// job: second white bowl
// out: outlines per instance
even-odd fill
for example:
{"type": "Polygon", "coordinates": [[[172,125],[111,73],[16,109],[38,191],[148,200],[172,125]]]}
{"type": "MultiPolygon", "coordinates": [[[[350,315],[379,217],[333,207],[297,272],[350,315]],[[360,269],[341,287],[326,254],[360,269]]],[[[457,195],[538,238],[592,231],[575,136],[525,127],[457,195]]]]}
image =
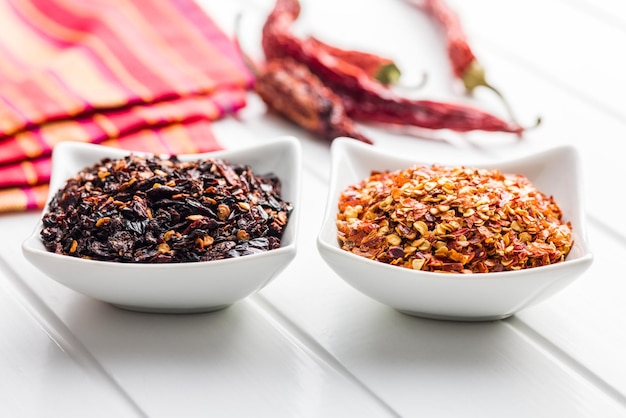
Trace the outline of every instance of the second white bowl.
{"type": "Polygon", "coordinates": [[[416,163],[431,164],[439,161],[419,161],[387,152],[378,147],[359,143],[351,139],[337,138],[331,145],[331,177],[327,204],[323,222],[317,240],[317,247],[323,259],[343,280],[369,297],[405,313],[432,318],[469,321],[502,319],[544,300],[574,281],[591,265],[593,258],[588,245],[584,219],[580,157],[573,147],[563,146],[523,158],[482,167],[499,169],[503,172],[523,174],[540,190],[553,197],[562,209],[564,220],[572,223],[574,244],[565,262],[516,271],[476,274],[447,274],[414,270],[371,260],[351,253],[340,248],[337,238],[336,216],[339,195],[349,185],[354,184],[370,176],[372,170],[382,171],[404,169],[416,163]]]}

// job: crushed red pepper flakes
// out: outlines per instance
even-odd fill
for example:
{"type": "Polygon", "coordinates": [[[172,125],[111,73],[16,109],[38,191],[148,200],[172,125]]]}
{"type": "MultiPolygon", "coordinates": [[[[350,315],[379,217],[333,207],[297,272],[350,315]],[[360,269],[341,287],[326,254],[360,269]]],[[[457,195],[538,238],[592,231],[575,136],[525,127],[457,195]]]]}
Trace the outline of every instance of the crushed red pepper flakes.
{"type": "Polygon", "coordinates": [[[562,212],[555,199],[535,188],[527,177],[517,174],[507,174],[494,169],[416,165],[404,170],[372,172],[370,177],[348,187],[340,194],[336,219],[338,241],[342,249],[373,260],[417,270],[448,273],[483,273],[518,270],[552,264],[564,261],[573,244],[571,223],[562,221],[562,212]]]}

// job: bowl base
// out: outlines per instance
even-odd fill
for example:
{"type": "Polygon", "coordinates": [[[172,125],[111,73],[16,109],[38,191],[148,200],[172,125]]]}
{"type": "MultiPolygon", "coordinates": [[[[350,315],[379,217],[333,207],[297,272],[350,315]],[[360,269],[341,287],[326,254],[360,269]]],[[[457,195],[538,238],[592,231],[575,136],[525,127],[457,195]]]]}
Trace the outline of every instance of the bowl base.
{"type": "Polygon", "coordinates": [[[495,321],[505,319],[513,315],[513,313],[511,313],[500,315],[474,316],[459,316],[455,315],[435,314],[405,310],[397,309],[398,312],[408,315],[422,318],[446,321],[469,322],[482,322],[495,321]]]}
{"type": "Polygon", "coordinates": [[[206,307],[184,308],[164,308],[152,307],[136,306],[117,304],[111,303],[111,305],[121,309],[131,311],[144,313],[167,314],[187,314],[208,313],[217,311],[222,310],[232,305],[228,304],[223,305],[206,307]]]}

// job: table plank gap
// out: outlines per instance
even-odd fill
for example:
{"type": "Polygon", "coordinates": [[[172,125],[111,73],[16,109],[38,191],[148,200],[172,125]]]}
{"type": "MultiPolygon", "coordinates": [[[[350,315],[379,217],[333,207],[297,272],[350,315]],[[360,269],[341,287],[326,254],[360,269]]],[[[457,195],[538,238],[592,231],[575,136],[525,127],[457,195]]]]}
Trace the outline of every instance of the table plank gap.
{"type": "Polygon", "coordinates": [[[130,409],[139,417],[149,417],[146,413],[106,370],[101,364],[69,329],[66,325],[47,305],[36,292],[21,279],[18,273],[0,252],[0,270],[8,281],[14,298],[18,303],[44,331],[54,343],[93,378],[100,382],[127,404],[130,409]]]}
{"type": "Polygon", "coordinates": [[[603,2],[583,0],[559,0],[566,7],[574,8],[586,14],[588,17],[596,19],[603,22],[603,23],[611,25],[620,30],[625,30],[626,18],[626,9],[624,6],[623,2],[616,2],[607,1],[603,2]],[[616,10],[615,6],[621,6],[624,10],[616,10]]]}
{"type": "Polygon", "coordinates": [[[316,339],[287,317],[281,310],[276,307],[267,299],[260,294],[248,298],[251,303],[285,338],[317,362],[322,364],[330,368],[341,375],[377,403],[393,417],[400,417],[401,415],[396,411],[374,391],[352,373],[339,359],[334,356],[316,339]]]}
{"type": "Polygon", "coordinates": [[[584,365],[579,361],[567,353],[558,346],[518,317],[513,316],[502,322],[510,327],[538,346],[547,355],[551,357],[565,368],[587,381],[626,409],[626,396],[600,376],[584,365]]]}
{"type": "Polygon", "coordinates": [[[516,54],[515,49],[506,47],[495,42],[488,38],[481,38],[481,42],[484,46],[498,55],[504,60],[514,64],[519,67],[525,69],[528,73],[533,75],[544,82],[565,93],[565,95],[577,100],[589,107],[597,110],[612,118],[616,121],[626,126],[626,119],[623,112],[614,108],[611,103],[604,102],[602,97],[593,94],[585,89],[582,85],[576,86],[568,82],[567,78],[551,73],[548,68],[542,66],[534,63],[528,56],[516,54]]]}

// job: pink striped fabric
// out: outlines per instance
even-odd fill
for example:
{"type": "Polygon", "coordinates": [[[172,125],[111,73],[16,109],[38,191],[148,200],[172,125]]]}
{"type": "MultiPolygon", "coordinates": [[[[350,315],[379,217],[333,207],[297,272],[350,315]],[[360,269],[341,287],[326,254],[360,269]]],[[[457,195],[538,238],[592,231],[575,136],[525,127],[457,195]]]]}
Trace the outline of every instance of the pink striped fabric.
{"type": "Polygon", "coordinates": [[[234,43],[193,0],[6,0],[0,3],[0,23],[4,36],[0,37],[0,199],[0,212],[43,208],[50,172],[50,154],[55,144],[64,141],[99,143],[131,150],[174,154],[212,151],[222,147],[211,132],[211,122],[245,107],[246,91],[253,84],[253,76],[246,68],[234,43]]]}

